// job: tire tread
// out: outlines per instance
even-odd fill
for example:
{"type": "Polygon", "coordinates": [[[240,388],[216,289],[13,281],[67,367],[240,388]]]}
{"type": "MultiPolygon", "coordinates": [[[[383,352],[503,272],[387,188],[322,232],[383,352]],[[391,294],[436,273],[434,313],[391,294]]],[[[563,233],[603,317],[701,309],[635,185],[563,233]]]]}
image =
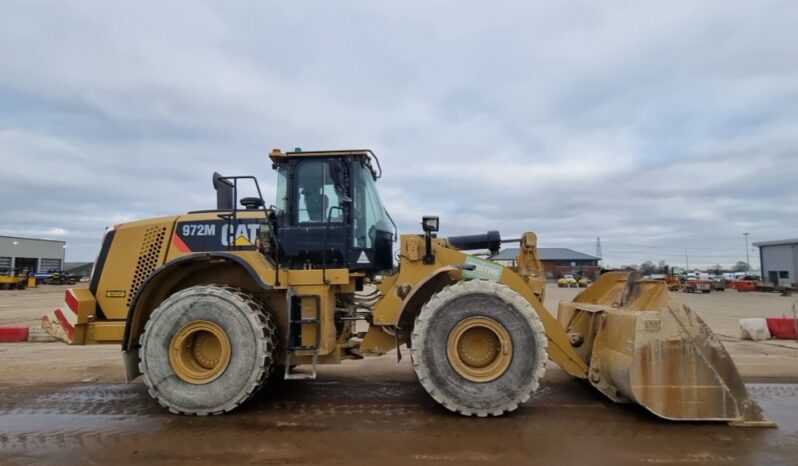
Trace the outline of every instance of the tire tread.
{"type": "Polygon", "coordinates": [[[255,371],[250,375],[247,385],[248,389],[240,393],[238,397],[227,401],[221,408],[213,410],[187,410],[173,405],[156,391],[157,381],[153,381],[148,375],[145,361],[140,356],[139,363],[139,369],[149,394],[162,406],[175,414],[196,415],[200,416],[220,414],[234,410],[248,400],[261,389],[274,369],[276,358],[276,324],[273,316],[267,309],[264,304],[257,300],[249,293],[242,289],[226,285],[217,285],[213,284],[195,286],[178,291],[167,298],[154,310],[145,324],[144,330],[139,339],[141,355],[148,344],[148,332],[157,320],[157,316],[173,303],[190,295],[210,295],[234,301],[239,309],[243,311],[253,329],[260,329],[259,338],[263,356],[255,371]]]}
{"type": "Polygon", "coordinates": [[[544,376],[547,359],[547,338],[542,322],[528,301],[509,287],[499,283],[479,279],[463,281],[447,286],[432,296],[422,308],[416,320],[411,336],[412,342],[411,359],[418,378],[424,388],[432,398],[451,411],[467,416],[475,415],[479,417],[499,416],[517,409],[520,403],[526,402],[539,387],[539,381],[544,376]],[[436,388],[429,374],[430,369],[424,362],[420,353],[424,347],[424,339],[433,313],[451,299],[466,293],[477,293],[493,295],[514,306],[529,322],[536,340],[537,352],[533,380],[523,391],[519,399],[508,400],[503,404],[487,409],[475,409],[461,404],[436,388]]]}

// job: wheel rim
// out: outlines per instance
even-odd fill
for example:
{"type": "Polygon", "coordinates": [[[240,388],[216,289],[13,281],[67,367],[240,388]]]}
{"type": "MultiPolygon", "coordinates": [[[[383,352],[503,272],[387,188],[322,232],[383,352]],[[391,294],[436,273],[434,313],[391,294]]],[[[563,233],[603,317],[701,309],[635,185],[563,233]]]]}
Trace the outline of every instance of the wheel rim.
{"type": "Polygon", "coordinates": [[[450,332],[447,343],[447,354],[450,364],[457,373],[468,380],[476,382],[490,382],[500,377],[508,368],[512,359],[512,343],[509,333],[505,327],[494,319],[482,316],[468,318],[461,321],[450,332]]]}
{"type": "Polygon", "coordinates": [[[170,345],[170,361],[172,368],[177,376],[184,381],[193,384],[206,384],[216,379],[222,374],[229,364],[231,351],[229,339],[225,331],[215,323],[207,321],[193,321],[183,326],[174,336],[170,345]]]}

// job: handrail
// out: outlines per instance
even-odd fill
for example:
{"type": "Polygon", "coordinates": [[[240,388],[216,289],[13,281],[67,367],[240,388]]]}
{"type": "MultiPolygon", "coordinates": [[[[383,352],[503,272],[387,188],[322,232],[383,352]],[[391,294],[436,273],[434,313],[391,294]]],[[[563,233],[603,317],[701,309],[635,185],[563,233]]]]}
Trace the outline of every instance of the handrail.
{"type": "Polygon", "coordinates": [[[341,211],[342,215],[342,221],[345,214],[344,209],[340,206],[333,206],[329,208],[327,217],[325,220],[325,225],[323,245],[322,254],[322,275],[323,281],[326,285],[328,282],[326,275],[326,262],[327,244],[330,221],[332,215],[332,211],[337,209],[341,211]]]}

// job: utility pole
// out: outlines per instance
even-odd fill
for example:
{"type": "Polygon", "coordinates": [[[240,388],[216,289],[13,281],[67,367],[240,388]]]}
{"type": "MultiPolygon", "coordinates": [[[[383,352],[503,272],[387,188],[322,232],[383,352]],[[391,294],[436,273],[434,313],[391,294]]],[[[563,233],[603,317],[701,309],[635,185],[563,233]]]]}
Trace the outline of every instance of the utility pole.
{"type": "Polygon", "coordinates": [[[685,268],[686,272],[689,272],[689,261],[687,248],[685,248],[685,260],[686,266],[685,268]]]}
{"type": "Polygon", "coordinates": [[[602,259],[602,252],[600,238],[601,237],[597,236],[596,243],[596,257],[598,257],[600,262],[602,259]]]}
{"type": "Polygon", "coordinates": [[[749,249],[748,247],[748,238],[749,234],[750,233],[747,232],[743,233],[743,234],[745,238],[746,260],[746,266],[747,264],[749,271],[750,269],[749,249]]]}

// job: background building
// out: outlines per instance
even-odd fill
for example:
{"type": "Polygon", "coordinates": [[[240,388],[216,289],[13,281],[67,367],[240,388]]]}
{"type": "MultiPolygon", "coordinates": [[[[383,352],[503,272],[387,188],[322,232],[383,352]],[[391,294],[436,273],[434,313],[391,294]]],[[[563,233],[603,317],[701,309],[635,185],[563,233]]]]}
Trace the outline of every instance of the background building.
{"type": "MultiPolygon", "coordinates": [[[[597,264],[600,258],[573,250],[566,248],[538,248],[537,250],[545,271],[547,279],[555,279],[567,274],[577,275],[580,274],[589,278],[593,279],[597,278],[600,272],[600,266],[597,264]]],[[[517,248],[507,248],[502,250],[497,254],[490,257],[490,259],[512,267],[516,266],[515,262],[519,249],[517,248]]]]}
{"type": "Polygon", "coordinates": [[[83,276],[89,276],[93,268],[94,263],[90,262],[66,262],[63,269],[67,273],[72,275],[83,276]]]}
{"type": "Polygon", "coordinates": [[[45,272],[51,269],[61,270],[64,263],[66,242],[61,241],[5,236],[0,236],[0,270],[11,268],[26,268],[35,272],[45,272]]]}
{"type": "Polygon", "coordinates": [[[798,239],[789,239],[787,240],[782,240],[759,242],[753,243],[753,246],[759,247],[762,276],[762,280],[767,281],[780,286],[787,286],[792,284],[798,282],[798,251],[798,239]]]}

